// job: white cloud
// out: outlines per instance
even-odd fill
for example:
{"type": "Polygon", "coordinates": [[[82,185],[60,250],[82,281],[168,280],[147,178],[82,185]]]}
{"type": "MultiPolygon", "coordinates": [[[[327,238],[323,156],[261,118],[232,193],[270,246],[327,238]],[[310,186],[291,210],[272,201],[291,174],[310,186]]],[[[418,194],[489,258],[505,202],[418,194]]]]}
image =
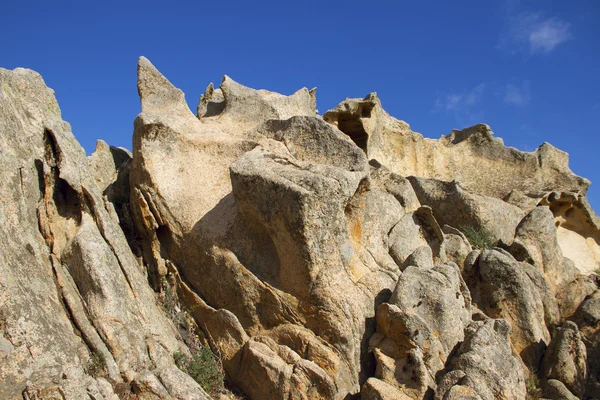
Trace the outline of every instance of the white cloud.
{"type": "Polygon", "coordinates": [[[477,109],[481,102],[487,87],[487,83],[481,83],[470,89],[456,92],[449,92],[441,95],[436,99],[433,111],[435,113],[451,114],[460,126],[470,126],[483,121],[485,116],[483,111],[477,109]]]}
{"type": "Polygon", "coordinates": [[[530,103],[531,98],[530,89],[530,85],[529,81],[525,80],[522,84],[518,86],[511,84],[507,84],[505,88],[504,103],[511,104],[520,106],[524,106],[530,103]]]}
{"type": "Polygon", "coordinates": [[[500,37],[499,46],[509,52],[514,52],[519,51],[531,54],[548,54],[559,45],[573,38],[571,31],[571,24],[557,18],[546,18],[540,13],[535,13],[526,12],[510,17],[500,37]]]}
{"type": "Polygon", "coordinates": [[[486,87],[485,83],[482,83],[467,91],[446,93],[446,94],[440,96],[436,99],[434,111],[437,112],[464,111],[469,108],[476,105],[481,99],[486,87]]]}
{"type": "Polygon", "coordinates": [[[560,20],[554,19],[550,19],[540,23],[530,32],[529,37],[530,49],[532,53],[541,52],[548,53],[560,44],[569,40],[573,37],[570,32],[570,24],[560,20]]]}

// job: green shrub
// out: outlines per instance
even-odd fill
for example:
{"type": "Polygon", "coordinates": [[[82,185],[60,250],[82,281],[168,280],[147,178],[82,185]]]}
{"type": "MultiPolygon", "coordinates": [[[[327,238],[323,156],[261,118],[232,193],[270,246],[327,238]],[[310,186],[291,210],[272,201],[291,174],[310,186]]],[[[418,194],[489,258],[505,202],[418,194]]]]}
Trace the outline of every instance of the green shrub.
{"type": "Polygon", "coordinates": [[[493,234],[483,228],[479,229],[467,226],[461,229],[473,247],[483,249],[491,248],[497,244],[497,240],[493,234]]]}
{"type": "Polygon", "coordinates": [[[537,376],[532,372],[531,371],[528,379],[527,382],[527,400],[536,400],[541,399],[542,393],[541,389],[539,387],[539,380],[537,376]]]}
{"type": "Polygon", "coordinates": [[[177,366],[191,377],[209,394],[217,394],[224,386],[224,374],[221,363],[208,346],[204,345],[200,345],[197,351],[193,351],[191,357],[178,350],[172,355],[177,366]]]}

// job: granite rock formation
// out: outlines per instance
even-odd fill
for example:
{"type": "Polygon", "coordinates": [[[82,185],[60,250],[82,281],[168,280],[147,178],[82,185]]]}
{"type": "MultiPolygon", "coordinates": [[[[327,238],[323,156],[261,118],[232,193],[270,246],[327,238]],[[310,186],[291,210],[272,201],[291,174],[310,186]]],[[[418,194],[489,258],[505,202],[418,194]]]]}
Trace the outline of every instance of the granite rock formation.
{"type": "Polygon", "coordinates": [[[88,158],[62,118],[53,92],[33,70],[0,70],[0,169],[3,179],[0,194],[0,398],[45,399],[296,399],[453,399],[600,398],[600,292],[596,272],[600,267],[600,221],[584,197],[590,182],[569,171],[567,154],[546,143],[530,154],[506,147],[483,123],[433,140],[411,131],[409,125],[386,114],[374,92],[361,99],[347,99],[321,117],[316,112],[316,90],[302,89],[289,96],[248,88],[225,76],[219,88],[210,83],[193,114],[183,95],[143,56],[138,62],[138,88],[142,108],[134,123],[132,152],[100,142],[88,158]],[[177,360],[192,353],[199,340],[216,353],[229,390],[208,393],[177,360]]]}

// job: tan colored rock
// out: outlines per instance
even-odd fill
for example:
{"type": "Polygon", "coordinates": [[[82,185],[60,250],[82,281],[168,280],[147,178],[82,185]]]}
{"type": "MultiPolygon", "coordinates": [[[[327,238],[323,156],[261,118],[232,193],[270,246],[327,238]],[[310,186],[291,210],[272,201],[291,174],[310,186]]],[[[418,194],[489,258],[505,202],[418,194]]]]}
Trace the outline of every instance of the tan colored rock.
{"type": "Polygon", "coordinates": [[[272,339],[258,337],[246,343],[241,357],[243,361],[236,378],[244,392],[252,398],[263,399],[277,399],[281,398],[298,399],[330,399],[336,397],[336,388],[332,377],[328,374],[315,363],[302,358],[288,347],[276,344],[272,339]]]}
{"type": "Polygon", "coordinates": [[[581,303],[591,294],[598,289],[598,280],[595,275],[579,275],[578,277],[566,285],[556,293],[556,299],[559,307],[561,318],[565,320],[569,318],[574,314],[581,303]]]}
{"type": "Polygon", "coordinates": [[[226,79],[221,89],[226,104],[220,114],[211,116],[208,109],[220,101],[216,90],[209,89],[200,107],[201,119],[196,118],[184,107],[182,95],[143,58],[138,69],[142,111],[135,124],[134,157],[131,169],[132,206],[137,226],[145,239],[144,256],[155,282],[174,271],[181,276],[183,297],[200,326],[223,357],[223,364],[235,384],[243,386],[249,370],[261,369],[261,389],[252,396],[309,387],[338,399],[358,391],[370,368],[366,343],[374,329],[375,307],[388,297],[401,271],[389,253],[389,233],[416,200],[412,188],[399,178],[383,174],[371,180],[365,155],[342,132],[309,113],[302,92],[289,98],[245,88],[226,79]],[[272,360],[264,347],[248,343],[260,337],[272,340],[271,351],[294,352],[300,359],[292,362],[272,360]],[[334,395],[318,382],[334,382],[334,395]],[[155,99],[163,93],[169,101],[155,99]],[[305,372],[290,374],[290,368],[305,372]],[[273,380],[276,375],[286,383],[273,380]]]}
{"type": "Polygon", "coordinates": [[[24,70],[0,71],[0,128],[1,170],[6,183],[0,189],[0,302],[0,397],[83,399],[114,399],[134,394],[139,400],[209,398],[199,385],[173,362],[174,351],[189,352],[181,337],[155,302],[175,295],[191,324],[182,338],[205,341],[217,353],[229,382],[251,399],[458,399],[524,399],[526,367],[539,374],[546,397],[598,396],[598,289],[593,270],[599,267],[599,220],[584,199],[589,182],[570,173],[566,154],[546,144],[531,154],[505,147],[486,125],[477,125],[435,140],[425,139],[385,113],[374,93],[362,99],[347,99],[322,118],[316,115],[315,90],[302,89],[289,96],[245,87],[225,76],[219,89],[209,84],[193,115],[182,94],[143,56],[138,62],[138,86],[142,111],[135,121],[133,155],[102,142],[88,158],[61,119],[55,98],[37,74],[24,70]],[[475,250],[463,232],[464,227],[491,232],[499,248],[475,250]],[[589,379],[585,378],[587,352],[589,379]]]}
{"type": "Polygon", "coordinates": [[[544,387],[543,394],[543,399],[558,400],[577,400],[580,398],[573,395],[566,387],[563,383],[557,380],[551,379],[546,382],[544,387]]]}
{"type": "Polygon", "coordinates": [[[407,267],[407,259],[413,254],[415,250],[421,247],[430,247],[435,264],[444,262],[446,258],[444,246],[444,235],[437,221],[434,216],[431,208],[427,206],[418,207],[416,211],[405,214],[392,229],[389,234],[389,254],[401,268],[407,267]]]}
{"type": "Polygon", "coordinates": [[[469,227],[478,230],[484,229],[496,239],[508,244],[512,243],[516,227],[523,216],[523,210],[496,198],[483,196],[470,193],[463,188],[456,181],[444,182],[439,180],[408,177],[421,204],[431,207],[436,220],[442,225],[449,225],[458,229],[469,227]]]}
{"type": "Polygon", "coordinates": [[[410,400],[414,398],[403,393],[396,387],[382,380],[375,378],[369,378],[365,383],[361,391],[361,400],[410,400]]]}
{"type": "Polygon", "coordinates": [[[256,90],[241,85],[226,75],[224,75],[219,89],[215,89],[211,82],[199,101],[197,115],[202,122],[208,125],[215,123],[230,134],[235,135],[250,131],[261,123],[268,120],[285,120],[295,116],[316,116],[316,88],[310,90],[303,88],[291,95],[287,96],[265,90],[256,90]]]}
{"type": "Polygon", "coordinates": [[[102,140],[98,140],[96,146],[95,152],[88,157],[89,164],[98,187],[102,193],[117,179],[117,175],[120,168],[125,163],[131,160],[132,156],[128,150],[121,148],[110,146],[102,140]]]}
{"type": "Polygon", "coordinates": [[[444,248],[447,260],[456,263],[462,271],[464,268],[464,264],[472,249],[471,245],[464,233],[459,230],[445,224],[442,229],[444,234],[444,248]]]}
{"type": "Polygon", "coordinates": [[[574,280],[578,271],[569,260],[565,260],[557,238],[557,229],[554,223],[554,216],[548,207],[540,206],[532,210],[519,224],[516,230],[516,236],[511,248],[513,253],[519,261],[525,261],[536,267],[545,274],[555,291],[564,285],[574,280]]]}
{"type": "Polygon", "coordinates": [[[600,269],[600,219],[592,209],[584,195],[569,193],[552,192],[541,200],[541,204],[549,205],[555,217],[555,223],[557,227],[558,241],[564,256],[573,261],[577,269],[583,274],[588,275],[600,269]]]}
{"type": "Polygon", "coordinates": [[[494,137],[489,125],[481,124],[460,131],[456,130],[438,140],[424,138],[421,134],[411,131],[408,123],[393,118],[382,108],[380,100],[374,92],[361,99],[346,99],[335,108],[326,112],[323,118],[350,136],[367,154],[370,159],[375,159],[397,174],[446,181],[455,180],[471,193],[502,199],[515,190],[525,193],[553,190],[584,193],[590,182],[573,174],[568,167],[568,155],[547,143],[542,145],[532,153],[522,152],[504,145],[501,139],[494,137]]]}

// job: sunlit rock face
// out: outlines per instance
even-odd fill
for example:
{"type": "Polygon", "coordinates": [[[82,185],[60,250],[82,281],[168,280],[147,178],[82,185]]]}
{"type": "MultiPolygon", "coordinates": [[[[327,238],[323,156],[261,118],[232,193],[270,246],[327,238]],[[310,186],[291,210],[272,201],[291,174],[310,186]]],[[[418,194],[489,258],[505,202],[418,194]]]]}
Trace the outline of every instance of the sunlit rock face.
{"type": "Polygon", "coordinates": [[[217,398],[235,398],[234,391],[251,399],[524,399],[527,395],[549,398],[598,398],[600,366],[598,361],[600,221],[584,197],[589,182],[569,171],[567,154],[546,143],[530,154],[506,147],[484,123],[432,140],[411,131],[409,125],[386,114],[374,92],[363,99],[347,99],[321,117],[316,113],[316,90],[301,89],[289,96],[246,87],[225,76],[219,88],[210,83],[193,114],[183,96],[144,56],[138,61],[138,87],[142,110],[135,120],[132,153],[99,141],[95,152],[87,158],[62,118],[54,96],[37,73],[28,70],[0,71],[0,150],[4,185],[0,185],[0,236],[0,397],[87,399],[210,399],[197,373],[176,363],[200,341],[216,353],[229,390],[210,391],[217,398]]]}

